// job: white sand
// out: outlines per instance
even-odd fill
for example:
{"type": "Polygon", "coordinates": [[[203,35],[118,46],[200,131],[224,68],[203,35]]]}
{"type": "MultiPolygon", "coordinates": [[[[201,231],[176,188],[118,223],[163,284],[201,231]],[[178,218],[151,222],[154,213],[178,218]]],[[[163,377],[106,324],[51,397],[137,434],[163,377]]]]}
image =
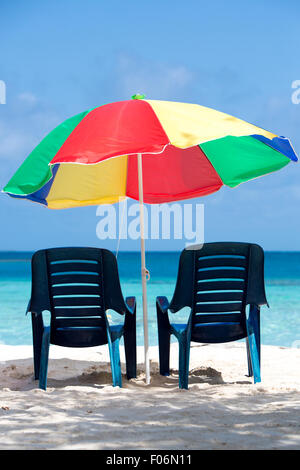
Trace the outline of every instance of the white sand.
{"type": "Polygon", "coordinates": [[[178,358],[176,344],[172,345],[172,375],[167,378],[158,375],[157,348],[151,348],[152,381],[150,386],[144,385],[142,369],[143,351],[139,347],[139,378],[128,382],[124,377],[122,389],[112,387],[106,346],[87,349],[70,349],[51,346],[47,392],[40,390],[33,379],[32,350],[31,346],[0,346],[0,449],[300,449],[300,349],[283,348],[264,346],[262,350],[262,384],[253,385],[252,380],[245,375],[247,370],[245,343],[232,343],[227,345],[193,345],[191,352],[190,377],[190,387],[188,391],[178,389],[177,362],[178,358]]]}

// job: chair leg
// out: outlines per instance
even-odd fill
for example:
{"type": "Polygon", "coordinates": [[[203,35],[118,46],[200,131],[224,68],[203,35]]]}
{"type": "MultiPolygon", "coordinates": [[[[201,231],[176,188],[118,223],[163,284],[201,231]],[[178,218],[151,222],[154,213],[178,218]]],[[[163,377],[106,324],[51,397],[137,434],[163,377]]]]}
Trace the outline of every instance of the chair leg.
{"type": "Polygon", "coordinates": [[[50,327],[45,327],[44,330],[42,339],[41,352],[40,361],[39,382],[39,387],[44,390],[46,390],[47,384],[48,359],[49,358],[50,336],[50,327]]]}
{"type": "Polygon", "coordinates": [[[33,347],[34,369],[34,379],[37,380],[39,379],[40,366],[41,354],[42,341],[44,328],[43,319],[41,314],[37,315],[36,313],[31,313],[32,319],[32,325],[33,343],[33,347]]]}
{"type": "Polygon", "coordinates": [[[179,388],[184,389],[188,389],[189,366],[190,350],[190,345],[188,341],[187,340],[186,335],[182,335],[182,336],[179,340],[179,388]]]}
{"type": "Polygon", "coordinates": [[[125,319],[124,334],[124,345],[126,361],[126,369],[127,379],[136,378],[137,372],[137,367],[136,344],[136,322],[135,315],[128,314],[125,319]]]}
{"type": "Polygon", "coordinates": [[[251,364],[253,372],[254,382],[255,383],[261,382],[260,363],[260,326],[259,309],[255,306],[250,305],[249,317],[247,321],[247,328],[249,347],[250,356],[251,360],[251,364]]]}
{"type": "Polygon", "coordinates": [[[122,383],[121,366],[120,359],[119,344],[120,338],[117,338],[112,341],[112,359],[113,365],[112,369],[113,383],[113,387],[117,386],[122,387],[122,383]]]}
{"type": "Polygon", "coordinates": [[[131,342],[125,342],[125,335],[124,338],[125,353],[126,361],[126,371],[127,379],[129,380],[133,378],[136,378],[137,374],[137,370],[136,363],[137,362],[136,355],[136,345],[134,342],[130,343],[131,342]]]}
{"type": "Polygon", "coordinates": [[[109,353],[110,357],[110,360],[112,376],[113,387],[117,386],[122,387],[122,383],[121,366],[120,360],[119,347],[120,335],[112,331],[108,330],[107,332],[109,353]]]}
{"type": "Polygon", "coordinates": [[[249,346],[249,341],[247,336],[246,341],[247,358],[248,370],[248,376],[251,377],[253,376],[253,371],[251,363],[250,351],[249,346]]]}
{"type": "Polygon", "coordinates": [[[169,365],[170,361],[170,341],[171,335],[169,331],[163,328],[162,327],[159,331],[158,337],[159,341],[159,358],[160,374],[164,376],[169,376],[170,374],[170,369],[169,365]]]}

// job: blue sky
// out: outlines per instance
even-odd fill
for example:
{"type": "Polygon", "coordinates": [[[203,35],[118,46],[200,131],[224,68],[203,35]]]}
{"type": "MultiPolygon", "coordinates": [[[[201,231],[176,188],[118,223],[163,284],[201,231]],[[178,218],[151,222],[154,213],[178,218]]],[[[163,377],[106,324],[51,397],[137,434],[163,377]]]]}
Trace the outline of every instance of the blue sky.
{"type": "MultiPolygon", "coordinates": [[[[147,2],[127,1],[71,0],[49,1],[16,0],[0,3],[0,79],[5,81],[7,89],[7,103],[0,106],[0,184],[2,188],[32,149],[50,130],[66,118],[82,111],[108,102],[130,98],[135,92],[144,92],[148,98],[191,102],[209,106],[236,116],[291,139],[299,155],[300,151],[300,105],[291,103],[292,82],[300,78],[299,57],[300,43],[299,28],[300,6],[298,1],[254,1],[246,3],[234,1],[155,1],[147,2]]],[[[223,188],[218,193],[194,201],[205,205],[205,241],[229,240],[258,242],[267,250],[300,250],[300,205],[299,164],[291,164],[281,171],[242,185],[235,189],[223,188]]],[[[99,241],[96,236],[96,207],[52,211],[31,203],[12,199],[3,194],[0,198],[0,215],[1,219],[0,250],[32,250],[51,246],[80,245],[103,246],[114,250],[117,242],[99,241]]],[[[148,249],[181,250],[183,241],[171,241],[152,241],[147,244],[148,249]]],[[[138,241],[121,241],[120,250],[140,249],[138,241]]]]}

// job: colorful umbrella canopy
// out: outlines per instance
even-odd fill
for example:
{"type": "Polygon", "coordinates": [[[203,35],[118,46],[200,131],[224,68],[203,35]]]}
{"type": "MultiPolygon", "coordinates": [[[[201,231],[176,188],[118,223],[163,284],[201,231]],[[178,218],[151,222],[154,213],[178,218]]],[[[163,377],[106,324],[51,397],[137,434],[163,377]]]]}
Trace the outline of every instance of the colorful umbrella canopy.
{"type": "Polygon", "coordinates": [[[231,116],[199,105],[139,99],[135,99],[104,105],[79,114],[65,121],[51,132],[32,152],[3,190],[12,196],[25,198],[45,205],[52,209],[116,202],[125,197],[138,198],[138,173],[136,159],[138,153],[143,154],[143,192],[145,203],[160,203],[208,195],[220,189],[223,184],[232,187],[249,180],[282,168],[292,160],[297,161],[297,157],[288,139],[281,137],[231,116]],[[94,165],[102,161],[102,165],[94,165]]]}
{"type": "Polygon", "coordinates": [[[223,184],[232,187],[249,180],[280,169],[292,160],[297,162],[297,157],[288,139],[279,136],[229,115],[199,105],[140,99],[136,99],[112,103],[89,110],[66,120],[43,139],[21,166],[3,190],[11,196],[28,199],[54,209],[117,202],[127,197],[141,200],[141,245],[146,381],[150,382],[150,373],[148,351],[147,301],[144,234],[143,221],[143,203],[160,203],[208,195],[220,189],[223,184]]]}

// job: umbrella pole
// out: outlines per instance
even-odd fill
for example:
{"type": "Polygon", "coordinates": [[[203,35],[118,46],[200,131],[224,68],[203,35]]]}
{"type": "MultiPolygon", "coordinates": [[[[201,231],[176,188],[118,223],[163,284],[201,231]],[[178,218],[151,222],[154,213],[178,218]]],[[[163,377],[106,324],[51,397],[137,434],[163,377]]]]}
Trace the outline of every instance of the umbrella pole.
{"type": "Polygon", "coordinates": [[[138,177],[139,191],[140,213],[140,222],[141,244],[141,264],[142,286],[143,308],[144,341],[145,365],[146,380],[146,384],[150,384],[150,370],[149,351],[148,328],[148,320],[147,297],[147,288],[146,284],[147,280],[147,272],[145,264],[145,248],[144,225],[144,214],[143,191],[143,186],[142,163],[142,154],[138,154],[138,177]]]}

